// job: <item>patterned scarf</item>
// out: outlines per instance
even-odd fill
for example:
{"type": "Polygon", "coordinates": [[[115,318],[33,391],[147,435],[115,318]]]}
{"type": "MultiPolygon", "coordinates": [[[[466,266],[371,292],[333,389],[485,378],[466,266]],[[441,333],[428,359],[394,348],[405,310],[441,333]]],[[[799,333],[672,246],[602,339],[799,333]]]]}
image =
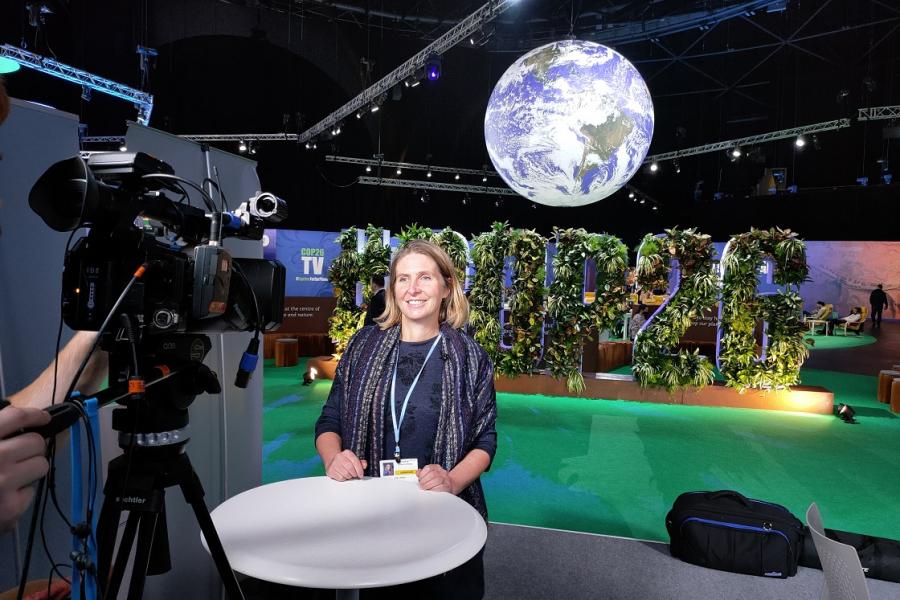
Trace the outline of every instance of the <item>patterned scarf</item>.
{"type": "MultiPolygon", "coordinates": [[[[340,391],[342,446],[368,461],[366,475],[377,476],[384,441],[385,407],[389,397],[391,374],[399,356],[400,325],[382,331],[377,327],[365,327],[353,337],[338,366],[334,384],[340,391]]],[[[442,337],[439,348],[443,358],[442,399],[434,448],[433,461],[449,471],[464,458],[480,435],[488,428],[493,428],[496,417],[496,404],[493,380],[493,368],[484,350],[468,336],[443,323],[441,327],[442,337]]],[[[470,504],[487,520],[487,509],[480,480],[476,481],[458,495],[470,504]]]]}

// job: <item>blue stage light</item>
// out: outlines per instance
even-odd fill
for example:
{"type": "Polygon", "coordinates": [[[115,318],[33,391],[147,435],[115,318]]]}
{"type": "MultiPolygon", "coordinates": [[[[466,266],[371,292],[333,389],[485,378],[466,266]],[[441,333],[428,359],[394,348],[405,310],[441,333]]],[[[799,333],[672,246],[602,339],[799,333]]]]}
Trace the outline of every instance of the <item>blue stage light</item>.
{"type": "Polygon", "coordinates": [[[425,61],[425,68],[426,76],[429,81],[434,81],[440,78],[441,74],[441,60],[440,56],[432,55],[425,61]]]}

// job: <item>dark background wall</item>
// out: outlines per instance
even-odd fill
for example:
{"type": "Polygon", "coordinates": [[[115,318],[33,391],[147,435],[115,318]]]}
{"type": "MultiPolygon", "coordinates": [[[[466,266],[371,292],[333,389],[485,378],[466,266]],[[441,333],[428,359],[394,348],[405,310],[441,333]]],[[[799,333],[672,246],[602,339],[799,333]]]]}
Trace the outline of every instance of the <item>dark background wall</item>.
{"type": "MultiPolygon", "coordinates": [[[[808,239],[897,239],[896,218],[897,184],[884,185],[881,172],[890,172],[893,140],[881,137],[888,121],[860,123],[839,131],[821,133],[800,152],[789,139],[747,148],[736,163],[724,151],[691,157],[663,163],[656,175],[642,170],[630,182],[654,202],[634,203],[622,192],[590,206],[570,209],[544,207],[519,198],[474,194],[467,205],[459,193],[432,192],[426,204],[414,190],[352,185],[362,168],[325,163],[325,154],[368,157],[380,152],[386,159],[480,169],[489,163],[482,135],[484,109],[496,79],[523,51],[572,32],[582,39],[601,39],[603,23],[650,21],[705,9],[709,15],[739,3],[665,2],[623,2],[614,9],[600,2],[522,2],[498,19],[493,40],[481,48],[458,46],[443,56],[443,77],[388,100],[378,114],[346,122],[340,137],[320,141],[316,152],[285,142],[261,144],[256,155],[263,186],[289,200],[291,214],[284,228],[327,230],[372,223],[395,230],[414,222],[436,227],[451,226],[467,234],[485,231],[495,219],[549,234],[553,226],[577,226],[614,233],[633,245],[643,233],[677,225],[698,227],[718,239],[755,227],[778,225],[795,229],[808,239]],[[756,198],[755,187],[766,167],[785,167],[798,193],[756,198]],[[855,183],[864,174],[870,178],[867,188],[855,183]]],[[[379,2],[89,2],[54,2],[40,29],[27,24],[20,2],[5,3],[0,28],[3,41],[18,44],[24,39],[31,49],[124,83],[144,87],[155,95],[154,127],[180,134],[302,131],[405,60],[481,3],[440,3],[415,1],[379,2]],[[134,47],[140,42],[160,51],[142,84],[134,47]]],[[[705,30],[695,29],[659,38],[639,39],[615,46],[642,71],[654,98],[657,124],[650,154],[843,117],[855,117],[857,107],[898,104],[899,11],[888,2],[833,0],[820,3],[785,2],[785,10],[735,17],[705,30]]],[[[120,134],[135,111],[126,103],[95,92],[90,103],[81,99],[78,86],[24,70],[7,78],[11,95],[41,101],[79,114],[91,135],[120,134]]],[[[219,146],[236,152],[234,143],[219,146]]]]}

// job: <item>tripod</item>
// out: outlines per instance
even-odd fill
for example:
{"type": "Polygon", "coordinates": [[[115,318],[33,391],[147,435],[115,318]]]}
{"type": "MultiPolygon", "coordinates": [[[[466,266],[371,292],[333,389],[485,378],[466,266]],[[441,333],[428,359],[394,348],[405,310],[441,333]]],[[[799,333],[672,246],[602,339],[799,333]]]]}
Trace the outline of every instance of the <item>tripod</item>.
{"type": "MultiPolygon", "coordinates": [[[[124,407],[113,410],[113,429],[119,432],[119,445],[125,453],[110,461],[97,528],[98,562],[97,569],[100,588],[105,598],[117,599],[130,555],[135,550],[128,594],[128,600],[140,600],[147,576],[165,573],[171,569],[165,503],[165,490],[178,485],[193,511],[229,598],[235,600],[244,598],[204,501],[205,492],[186,452],[188,417],[187,408],[199,392],[217,393],[221,389],[214,373],[195,360],[180,368],[156,367],[164,375],[146,385],[146,395],[121,403],[124,407]],[[114,552],[122,511],[129,512],[118,550],[114,552]]],[[[114,360],[111,355],[111,373],[114,360]]]]}

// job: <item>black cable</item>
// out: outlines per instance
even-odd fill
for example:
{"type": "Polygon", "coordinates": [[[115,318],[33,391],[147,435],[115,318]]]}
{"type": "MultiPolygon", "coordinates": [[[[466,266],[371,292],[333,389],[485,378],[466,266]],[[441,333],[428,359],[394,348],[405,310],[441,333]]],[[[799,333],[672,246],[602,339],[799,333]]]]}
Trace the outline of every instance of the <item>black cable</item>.
{"type": "MultiPolygon", "coordinates": [[[[96,350],[102,335],[108,326],[111,319],[133,285],[144,273],[147,267],[146,262],[137,270],[120,295],[102,324],[90,349],[80,365],[65,395],[66,399],[70,398],[91,357],[96,350]]],[[[38,515],[41,514],[41,529],[43,525],[43,509],[33,511],[31,526],[29,530],[29,537],[26,547],[26,554],[17,596],[17,600],[22,600],[33,548],[34,536],[38,528],[37,523],[38,515]]],[[[39,505],[46,507],[44,495],[47,479],[43,478],[39,483],[35,498],[35,508],[39,505]]],[[[48,451],[54,451],[55,443],[51,442],[48,446],[48,451]]],[[[95,479],[97,476],[96,464],[93,469],[95,479]]],[[[88,435],[89,440],[93,443],[93,435],[88,435]]],[[[91,455],[95,453],[95,448],[91,447],[91,455]]],[[[98,489],[95,484],[94,490],[98,489]]]]}
{"type": "Polygon", "coordinates": [[[225,197],[224,193],[220,187],[217,182],[208,177],[205,177],[202,183],[210,183],[216,190],[220,196],[222,201],[222,212],[228,212],[229,208],[228,204],[225,197]]]}
{"type": "Polygon", "coordinates": [[[316,169],[318,173],[325,182],[333,187],[340,188],[348,188],[358,184],[359,183],[358,178],[354,178],[354,180],[347,184],[338,184],[331,181],[327,178],[321,168],[322,167],[317,166],[316,169]]]}
{"type": "Polygon", "coordinates": [[[244,281],[251,293],[256,311],[256,325],[255,338],[258,339],[263,325],[261,312],[257,296],[253,287],[246,275],[236,261],[233,265],[233,269],[244,281]]]}
{"type": "Polygon", "coordinates": [[[216,212],[215,204],[207,192],[199,185],[192,181],[174,175],[159,173],[154,173],[141,176],[142,179],[153,179],[170,180],[179,182],[186,184],[200,192],[207,208],[212,212],[216,212]]]}
{"type": "MultiPolygon", "coordinates": [[[[26,545],[26,555],[23,564],[19,588],[17,594],[18,600],[22,598],[29,568],[34,539],[35,531],[37,524],[38,511],[37,507],[41,502],[47,479],[42,478],[35,496],[35,501],[28,538],[26,545]]],[[[60,351],[63,320],[60,316],[56,341],[55,352],[53,384],[50,401],[51,405],[55,404],[58,379],[58,362],[60,351]]],[[[49,466],[48,475],[55,466],[55,443],[48,445],[47,455],[49,466]]],[[[72,241],[77,230],[73,230],[67,240],[64,252],[64,256],[68,255],[72,241]]],[[[43,511],[40,511],[41,529],[43,526],[43,511]]],[[[60,303],[61,309],[63,299],[61,294],[60,303]]],[[[65,521],[65,516],[60,513],[65,521]]],[[[82,213],[84,208],[82,205],[82,213]]]]}

